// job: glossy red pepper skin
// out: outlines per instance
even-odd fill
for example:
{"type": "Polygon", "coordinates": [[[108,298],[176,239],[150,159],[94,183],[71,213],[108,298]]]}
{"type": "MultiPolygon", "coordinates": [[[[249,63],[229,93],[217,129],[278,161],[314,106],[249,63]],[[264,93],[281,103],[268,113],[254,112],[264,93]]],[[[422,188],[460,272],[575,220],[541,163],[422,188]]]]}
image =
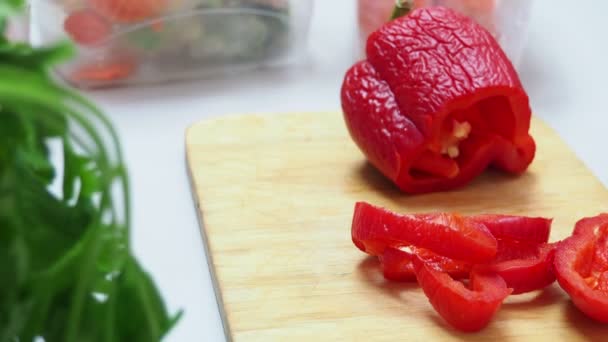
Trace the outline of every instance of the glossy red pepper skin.
{"type": "MultiPolygon", "coordinates": [[[[478,215],[468,216],[468,218],[479,223],[484,225],[495,238],[524,242],[535,244],[548,242],[553,220],[549,218],[508,215],[494,214],[482,214],[478,215]]],[[[415,214],[415,216],[424,219],[431,219],[441,214],[415,214]]]]}
{"type": "Polygon", "coordinates": [[[468,277],[472,268],[472,264],[467,262],[458,261],[442,256],[424,249],[413,246],[407,246],[405,251],[397,248],[389,247],[379,257],[381,264],[384,278],[393,281],[404,281],[409,282],[416,281],[416,277],[412,260],[414,255],[416,255],[424,260],[427,265],[432,268],[439,271],[445,272],[455,279],[463,279],[468,277]]]}
{"type": "Polygon", "coordinates": [[[405,192],[414,193],[448,190],[466,184],[490,165],[511,173],[520,173],[526,170],[535,155],[535,144],[529,133],[531,114],[528,99],[514,68],[491,34],[467,17],[445,8],[433,7],[415,10],[407,16],[388,23],[369,37],[366,48],[367,60],[355,64],[346,74],[341,93],[341,100],[346,124],[351,136],[370,162],[405,192]],[[446,132],[455,121],[469,123],[472,127],[470,135],[459,143],[459,156],[452,158],[445,157],[441,151],[446,132]]]}
{"type": "Polygon", "coordinates": [[[485,225],[492,234],[498,239],[506,239],[531,243],[548,243],[552,223],[552,219],[540,217],[531,217],[507,215],[486,214],[471,216],[470,218],[485,225]]]}
{"type": "Polygon", "coordinates": [[[420,257],[415,257],[413,261],[417,279],[429,301],[443,319],[456,329],[467,332],[472,332],[480,330],[488,324],[500,307],[505,298],[511,293],[504,280],[496,274],[473,270],[470,279],[470,288],[465,287],[464,284],[451,278],[447,273],[436,270],[428,265],[420,257]]]}
{"type": "Polygon", "coordinates": [[[554,265],[557,279],[561,287],[568,293],[576,307],[588,316],[603,323],[608,323],[608,214],[602,214],[597,216],[583,219],[577,222],[572,236],[561,242],[556,252],[554,265]]]}
{"type": "Polygon", "coordinates": [[[499,251],[497,254],[497,260],[486,265],[480,265],[480,268],[500,276],[504,279],[508,287],[512,289],[512,294],[520,294],[542,289],[553,283],[556,279],[553,264],[557,245],[544,243],[540,244],[530,244],[518,242],[499,240],[499,251]]]}
{"type": "MultiPolygon", "coordinates": [[[[503,215],[476,215],[469,218],[486,226],[498,241],[496,256],[493,260],[478,266],[489,272],[498,273],[506,282],[508,287],[513,289],[513,294],[519,294],[541,289],[555,282],[553,263],[556,245],[546,243],[549,237],[552,221],[546,218],[503,215]]],[[[412,259],[414,254],[423,259],[428,266],[436,270],[448,273],[453,278],[458,279],[467,278],[474,264],[453,259],[413,245],[403,245],[399,248],[387,247],[378,256],[380,260],[384,277],[388,280],[397,281],[416,281],[412,259]]],[[[434,222],[441,219],[441,214],[415,214],[411,216],[423,221],[434,222]]],[[[381,246],[396,244],[387,241],[377,240],[381,246]]],[[[372,207],[370,211],[361,211],[370,214],[377,213],[377,208],[372,207]]],[[[366,244],[370,246],[375,245],[370,239],[365,239],[366,244]]]]}
{"type": "Polygon", "coordinates": [[[377,207],[364,202],[358,202],[355,206],[351,231],[353,243],[361,250],[372,255],[381,255],[386,248],[413,245],[453,259],[471,262],[486,262],[491,260],[495,257],[497,248],[497,241],[484,226],[467,218],[454,214],[435,214],[432,219],[422,219],[414,215],[403,215],[397,214],[383,208],[377,207]]]}
{"type": "MultiPolygon", "coordinates": [[[[552,284],[556,279],[553,266],[556,244],[533,244],[502,240],[498,240],[498,252],[494,261],[485,264],[475,265],[478,269],[501,276],[514,295],[542,289],[552,284]]],[[[473,267],[471,263],[462,262],[438,255],[429,251],[411,246],[407,246],[406,251],[388,247],[380,257],[384,278],[393,281],[415,281],[416,278],[412,261],[413,255],[419,256],[430,267],[438,271],[445,272],[455,279],[462,279],[468,277],[473,267]]]]}

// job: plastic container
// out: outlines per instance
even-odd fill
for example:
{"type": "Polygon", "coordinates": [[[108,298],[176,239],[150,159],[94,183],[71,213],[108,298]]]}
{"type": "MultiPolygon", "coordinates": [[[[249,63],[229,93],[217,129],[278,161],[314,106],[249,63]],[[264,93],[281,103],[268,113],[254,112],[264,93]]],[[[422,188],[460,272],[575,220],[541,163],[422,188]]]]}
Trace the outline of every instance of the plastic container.
{"type": "MultiPolygon", "coordinates": [[[[414,0],[414,7],[442,6],[449,7],[469,16],[489,30],[497,40],[514,65],[518,64],[526,42],[528,22],[532,4],[532,0],[414,0]]],[[[396,2],[395,0],[358,0],[358,16],[361,39],[363,45],[369,35],[389,20],[396,2]]]]}
{"type": "Polygon", "coordinates": [[[39,46],[71,38],[77,47],[77,57],[58,69],[60,75],[73,85],[87,88],[152,83],[198,78],[226,73],[232,73],[263,66],[287,65],[297,62],[305,55],[306,40],[313,4],[313,0],[31,0],[31,39],[33,44],[39,46]]]}

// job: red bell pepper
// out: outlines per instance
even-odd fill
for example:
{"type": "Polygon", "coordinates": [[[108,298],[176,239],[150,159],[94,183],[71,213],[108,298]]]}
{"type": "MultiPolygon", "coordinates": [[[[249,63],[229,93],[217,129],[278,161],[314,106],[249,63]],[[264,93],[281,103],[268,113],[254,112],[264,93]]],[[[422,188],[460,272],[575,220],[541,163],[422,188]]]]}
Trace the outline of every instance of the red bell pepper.
{"type": "MultiPolygon", "coordinates": [[[[485,226],[496,239],[507,239],[535,244],[548,242],[552,223],[552,219],[540,217],[533,217],[509,215],[487,214],[470,216],[469,218],[485,226]]],[[[432,218],[438,214],[416,214],[417,217],[424,218],[432,218]]]]}
{"type": "Polygon", "coordinates": [[[467,278],[471,270],[472,264],[462,261],[458,261],[445,257],[424,249],[413,246],[408,246],[401,249],[390,247],[386,249],[379,257],[382,267],[383,274],[385,279],[393,281],[416,281],[416,277],[412,260],[413,256],[416,255],[424,260],[428,266],[436,270],[448,273],[452,278],[457,279],[467,278]]]}
{"type": "MultiPolygon", "coordinates": [[[[477,265],[478,269],[496,274],[503,278],[509,288],[513,289],[512,294],[520,294],[542,289],[555,282],[555,273],[553,269],[553,261],[555,254],[556,244],[544,244],[532,245],[509,242],[498,240],[498,252],[495,260],[487,264],[477,265]]],[[[472,264],[451,259],[420,248],[410,246],[403,250],[388,247],[379,258],[382,266],[382,272],[385,279],[395,281],[416,281],[412,259],[413,255],[418,255],[430,267],[438,271],[445,272],[455,279],[467,278],[473,266],[472,264]]],[[[608,271],[605,277],[608,281],[608,271]]]]}
{"type": "MultiPolygon", "coordinates": [[[[556,245],[545,243],[549,236],[552,220],[547,218],[501,215],[477,215],[469,218],[490,228],[490,231],[498,241],[496,256],[493,260],[483,264],[484,269],[498,274],[504,278],[508,287],[513,289],[513,294],[519,294],[544,288],[554,282],[553,261],[556,245]]],[[[407,245],[400,239],[391,241],[393,232],[400,233],[399,223],[391,223],[386,217],[398,220],[404,216],[391,213],[386,210],[363,203],[358,203],[354,215],[359,217],[353,222],[353,240],[361,249],[379,257],[385,279],[396,281],[415,281],[414,269],[411,256],[416,255],[424,260],[426,264],[436,270],[446,272],[454,278],[464,278],[468,276],[473,263],[456,260],[415,245],[407,245]],[[376,222],[366,227],[372,221],[370,217],[362,219],[365,215],[381,217],[382,223],[376,222]],[[381,227],[380,235],[369,235],[375,231],[373,227],[381,227]]],[[[439,222],[444,214],[413,214],[405,217],[429,223],[439,222]]],[[[424,230],[423,223],[416,223],[424,230]]]]}
{"type": "Polygon", "coordinates": [[[509,239],[523,242],[536,243],[544,243],[548,242],[551,229],[552,219],[537,217],[532,217],[505,215],[477,215],[470,218],[485,225],[492,234],[498,239],[509,239]]]}
{"type": "MultiPolygon", "coordinates": [[[[508,287],[513,290],[512,294],[520,294],[542,289],[553,283],[556,279],[553,267],[554,256],[556,248],[556,244],[531,244],[502,240],[498,240],[498,252],[495,260],[489,263],[475,266],[482,270],[499,275],[504,279],[508,287]]],[[[385,279],[393,281],[416,281],[412,259],[413,255],[419,256],[430,267],[438,271],[445,272],[455,279],[460,279],[468,277],[473,265],[468,263],[441,256],[427,250],[411,246],[402,249],[388,248],[379,257],[385,279]]]]}
{"type": "Polygon", "coordinates": [[[486,265],[479,266],[486,271],[499,275],[504,279],[508,287],[513,289],[512,294],[519,294],[534,291],[544,288],[553,283],[556,279],[553,266],[556,245],[544,243],[540,244],[532,244],[503,240],[499,240],[499,246],[496,260],[486,265]]]}
{"type": "Polygon", "coordinates": [[[497,241],[484,226],[474,221],[456,214],[435,214],[432,219],[425,219],[412,215],[400,215],[379,207],[373,206],[364,202],[358,202],[355,206],[351,232],[354,244],[363,251],[372,255],[381,255],[387,247],[396,247],[412,245],[429,250],[440,255],[458,260],[473,262],[486,262],[492,260],[495,256],[497,248],[497,241]]]}
{"type": "Polygon", "coordinates": [[[469,332],[478,331],[486,326],[500,307],[505,298],[511,293],[504,280],[498,275],[480,270],[473,269],[470,276],[469,289],[462,283],[451,278],[447,273],[439,271],[428,265],[420,257],[414,257],[413,262],[417,280],[432,305],[442,318],[456,329],[469,332]]]}
{"type": "Polygon", "coordinates": [[[511,173],[520,173],[526,170],[535,156],[535,142],[529,134],[531,114],[527,95],[513,66],[490,33],[470,19],[446,8],[433,7],[414,10],[409,15],[390,22],[371,35],[367,42],[367,60],[355,64],[346,74],[341,93],[341,99],[345,122],[352,138],[371,163],[405,192],[416,193],[446,190],[466,184],[490,165],[511,173]]]}
{"type": "Polygon", "coordinates": [[[557,279],[561,287],[568,293],[576,307],[591,318],[604,323],[608,323],[608,214],[602,214],[597,216],[583,219],[577,222],[572,236],[561,242],[556,252],[554,265],[557,279]]]}

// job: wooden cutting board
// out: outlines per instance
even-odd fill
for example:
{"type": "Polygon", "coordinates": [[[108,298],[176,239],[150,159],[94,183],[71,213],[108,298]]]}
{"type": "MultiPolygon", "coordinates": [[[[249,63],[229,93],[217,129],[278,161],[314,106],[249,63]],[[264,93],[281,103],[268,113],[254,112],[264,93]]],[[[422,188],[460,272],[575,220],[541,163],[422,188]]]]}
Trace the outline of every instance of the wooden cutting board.
{"type": "Polygon", "coordinates": [[[348,136],[340,112],[275,115],[252,115],[222,118],[198,123],[187,132],[187,153],[192,182],[227,335],[235,341],[446,341],[452,340],[497,341],[523,340],[542,341],[608,340],[608,326],[594,323],[577,311],[556,283],[542,292],[510,297],[487,328],[478,334],[463,334],[450,329],[434,311],[416,284],[386,282],[382,277],[377,261],[365,255],[353,246],[349,235],[354,202],[363,200],[402,212],[457,211],[465,214],[502,213],[555,217],[551,241],[569,236],[576,219],[608,210],[608,192],[551,129],[536,119],[531,130],[538,143],[538,155],[529,171],[520,178],[488,171],[467,187],[451,192],[412,196],[401,193],[368,164],[348,136]]]}

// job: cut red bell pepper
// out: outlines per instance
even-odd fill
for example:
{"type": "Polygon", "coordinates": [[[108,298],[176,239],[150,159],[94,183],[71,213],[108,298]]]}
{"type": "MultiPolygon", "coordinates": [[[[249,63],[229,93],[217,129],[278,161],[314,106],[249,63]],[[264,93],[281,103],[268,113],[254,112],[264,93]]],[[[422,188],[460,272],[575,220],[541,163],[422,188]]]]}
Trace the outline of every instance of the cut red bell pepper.
{"type": "Polygon", "coordinates": [[[373,165],[405,192],[416,193],[446,190],[466,184],[490,165],[511,173],[520,173],[526,170],[535,156],[535,144],[529,133],[531,114],[527,95],[513,66],[490,33],[470,19],[446,8],[433,7],[415,10],[407,16],[388,23],[369,37],[367,44],[367,60],[355,64],[346,74],[341,93],[341,99],[345,122],[352,138],[373,165]]]}
{"type": "Polygon", "coordinates": [[[478,331],[486,326],[500,307],[505,298],[511,293],[504,280],[496,274],[474,269],[470,276],[469,289],[462,283],[451,278],[447,273],[439,271],[428,265],[420,257],[413,257],[414,267],[418,282],[432,305],[442,318],[456,329],[469,332],[478,331]]]}
{"type": "MultiPolygon", "coordinates": [[[[552,220],[544,218],[538,218],[519,216],[495,215],[478,215],[469,218],[490,228],[490,231],[498,241],[498,247],[495,259],[483,265],[484,269],[498,274],[503,277],[509,288],[513,288],[513,294],[519,294],[544,288],[555,281],[553,262],[555,245],[543,242],[548,240],[552,220]]],[[[384,276],[387,280],[402,281],[415,281],[414,269],[411,256],[416,255],[422,258],[428,265],[436,270],[446,272],[454,278],[463,278],[468,276],[472,266],[470,262],[459,261],[413,245],[403,245],[399,248],[389,247],[399,245],[384,239],[363,238],[357,230],[357,238],[353,237],[354,241],[366,241],[362,249],[368,248],[373,251],[383,249],[382,253],[378,254],[381,263],[384,276]]],[[[380,211],[382,215],[386,215],[386,210],[362,204],[358,207],[361,215],[375,215],[380,211]]],[[[441,219],[443,214],[414,214],[413,217],[425,222],[436,222],[441,219]]],[[[364,224],[364,220],[358,219],[359,224],[364,224]]],[[[391,233],[385,229],[384,233],[391,233]]]]}
{"type": "Polygon", "coordinates": [[[533,244],[509,241],[507,240],[499,240],[499,246],[496,260],[490,264],[480,266],[482,269],[500,276],[504,279],[508,287],[513,289],[512,294],[520,294],[545,288],[556,280],[553,265],[556,245],[544,243],[540,244],[533,244]]]}
{"type": "Polygon", "coordinates": [[[547,218],[504,215],[486,215],[473,216],[469,218],[485,225],[498,241],[498,249],[495,260],[483,266],[487,270],[502,276],[508,287],[513,289],[513,294],[519,294],[541,289],[553,283],[556,279],[553,268],[553,263],[556,245],[547,243],[550,233],[552,220],[547,218]]]}
{"type": "MultiPolygon", "coordinates": [[[[552,223],[552,219],[540,217],[533,217],[509,215],[487,214],[479,215],[469,216],[470,219],[482,224],[486,227],[495,238],[500,239],[505,239],[530,243],[535,244],[548,242],[552,223]]],[[[431,219],[440,214],[415,214],[415,216],[424,219],[431,219]]]]}
{"type": "Polygon", "coordinates": [[[551,229],[552,219],[537,217],[532,217],[505,215],[496,215],[477,215],[470,218],[485,225],[492,234],[498,239],[509,239],[523,242],[536,243],[544,243],[548,242],[551,229]]]}
{"type": "Polygon", "coordinates": [[[454,260],[437,254],[422,248],[418,248],[414,246],[408,246],[401,249],[390,247],[386,249],[383,254],[379,256],[382,267],[383,274],[385,279],[395,281],[416,281],[416,277],[412,260],[414,254],[423,259],[428,266],[436,270],[445,272],[455,279],[462,279],[468,277],[473,264],[454,260]]]}
{"type": "MultiPolygon", "coordinates": [[[[542,289],[553,283],[556,279],[553,267],[553,263],[556,246],[555,244],[535,244],[523,243],[505,240],[498,240],[498,252],[495,260],[489,263],[475,266],[488,272],[497,274],[504,279],[508,287],[513,289],[512,294],[520,294],[542,289]]],[[[416,281],[412,259],[413,255],[417,255],[424,260],[426,264],[436,270],[445,272],[455,279],[460,279],[468,277],[473,265],[469,263],[458,261],[438,255],[430,251],[412,246],[399,249],[388,247],[379,258],[385,279],[393,281],[416,281]]]]}
{"type": "Polygon", "coordinates": [[[556,252],[554,265],[557,279],[561,287],[568,293],[576,307],[591,318],[608,324],[608,214],[602,214],[595,217],[586,218],[577,222],[572,236],[561,242],[556,252]]]}
{"type": "Polygon", "coordinates": [[[400,215],[379,207],[373,206],[364,202],[358,202],[355,207],[351,231],[353,243],[363,251],[372,255],[381,255],[387,247],[396,247],[413,245],[453,259],[471,262],[486,262],[491,260],[495,257],[497,248],[497,241],[483,225],[467,218],[454,214],[438,214],[429,219],[422,219],[414,215],[400,215]]]}

